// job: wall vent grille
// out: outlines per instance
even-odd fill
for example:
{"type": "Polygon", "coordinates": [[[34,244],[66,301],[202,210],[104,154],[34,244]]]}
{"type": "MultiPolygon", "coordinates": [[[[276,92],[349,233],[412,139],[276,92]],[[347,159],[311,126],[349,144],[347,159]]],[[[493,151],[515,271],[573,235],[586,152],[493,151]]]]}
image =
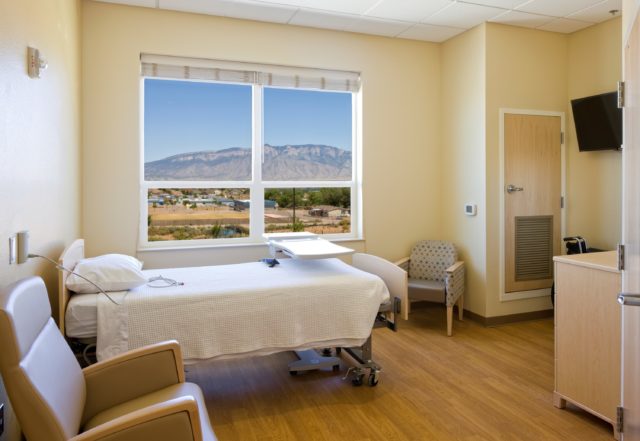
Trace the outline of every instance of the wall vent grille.
{"type": "Polygon", "coordinates": [[[553,277],[553,216],[519,216],[515,218],[515,281],[523,281],[549,279],[553,277]]]}

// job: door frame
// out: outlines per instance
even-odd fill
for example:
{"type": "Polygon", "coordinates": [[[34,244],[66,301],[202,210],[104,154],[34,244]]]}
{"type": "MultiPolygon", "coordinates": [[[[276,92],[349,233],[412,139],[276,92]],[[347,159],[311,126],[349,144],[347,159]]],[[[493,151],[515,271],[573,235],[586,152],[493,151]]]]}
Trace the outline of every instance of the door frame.
{"type": "MultiPolygon", "coordinates": [[[[564,200],[564,204],[560,211],[560,230],[561,240],[566,234],[566,210],[567,206],[566,189],[566,141],[565,112],[525,109],[503,108],[499,108],[499,185],[497,190],[499,199],[499,290],[500,302],[550,296],[551,288],[506,293],[505,290],[505,218],[505,157],[504,134],[505,125],[504,122],[506,114],[516,114],[538,116],[555,116],[560,117],[560,123],[561,131],[564,135],[560,146],[561,162],[561,196],[564,200]]],[[[561,246],[562,254],[564,254],[564,250],[561,246]]]]}

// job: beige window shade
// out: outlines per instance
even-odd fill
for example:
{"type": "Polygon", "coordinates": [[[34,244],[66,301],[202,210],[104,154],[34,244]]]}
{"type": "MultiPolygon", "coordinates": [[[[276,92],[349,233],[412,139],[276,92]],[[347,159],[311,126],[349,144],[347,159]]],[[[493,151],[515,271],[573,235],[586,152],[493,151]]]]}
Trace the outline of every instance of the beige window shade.
{"type": "Polygon", "coordinates": [[[267,65],[225,61],[141,54],[141,76],[150,77],[214,81],[255,84],[267,86],[354,92],[358,92],[360,85],[360,75],[355,72],[267,65]]]}

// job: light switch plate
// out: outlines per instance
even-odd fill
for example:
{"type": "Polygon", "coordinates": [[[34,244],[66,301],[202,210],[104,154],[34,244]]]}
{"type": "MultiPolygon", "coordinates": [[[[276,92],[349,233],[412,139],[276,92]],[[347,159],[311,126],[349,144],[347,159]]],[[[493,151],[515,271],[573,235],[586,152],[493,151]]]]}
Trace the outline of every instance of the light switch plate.
{"type": "Polygon", "coordinates": [[[477,213],[477,205],[475,204],[465,204],[464,209],[465,214],[468,216],[475,216],[477,213]]]}
{"type": "Polygon", "coordinates": [[[17,255],[17,238],[14,234],[14,236],[9,237],[9,264],[14,264],[16,263],[17,255]]]}

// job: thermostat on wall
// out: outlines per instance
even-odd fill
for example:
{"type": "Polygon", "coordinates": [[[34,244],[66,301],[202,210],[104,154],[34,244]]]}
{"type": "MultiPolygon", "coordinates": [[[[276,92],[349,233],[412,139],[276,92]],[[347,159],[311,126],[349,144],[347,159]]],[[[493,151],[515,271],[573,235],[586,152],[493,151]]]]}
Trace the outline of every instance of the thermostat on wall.
{"type": "Polygon", "coordinates": [[[477,213],[477,208],[476,204],[465,204],[465,206],[464,210],[466,215],[471,216],[475,216],[477,213]]]}

